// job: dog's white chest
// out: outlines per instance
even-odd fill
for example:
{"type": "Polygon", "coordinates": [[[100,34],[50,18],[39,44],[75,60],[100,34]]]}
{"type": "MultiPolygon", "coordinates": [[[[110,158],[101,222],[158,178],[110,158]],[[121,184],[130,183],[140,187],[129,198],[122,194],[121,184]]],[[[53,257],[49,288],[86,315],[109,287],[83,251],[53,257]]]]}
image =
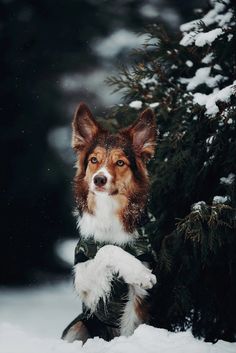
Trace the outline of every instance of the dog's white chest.
{"type": "Polygon", "coordinates": [[[83,237],[93,237],[97,241],[103,242],[107,242],[113,244],[122,244],[127,242],[131,240],[131,234],[127,233],[123,228],[122,224],[117,214],[118,205],[115,199],[106,193],[100,193],[96,195],[96,205],[95,210],[93,215],[85,211],[82,216],[78,221],[78,225],[80,232],[83,237]]]}

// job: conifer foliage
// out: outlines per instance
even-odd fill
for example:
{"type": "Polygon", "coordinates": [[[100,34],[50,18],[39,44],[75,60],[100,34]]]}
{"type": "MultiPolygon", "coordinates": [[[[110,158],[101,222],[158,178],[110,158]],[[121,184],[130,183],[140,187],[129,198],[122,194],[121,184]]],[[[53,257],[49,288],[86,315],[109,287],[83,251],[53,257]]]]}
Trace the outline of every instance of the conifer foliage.
{"type": "Polygon", "coordinates": [[[195,335],[213,341],[220,339],[232,341],[236,340],[236,99],[235,95],[236,65],[235,55],[236,41],[236,23],[235,10],[230,0],[211,0],[208,9],[196,11],[196,20],[182,25],[178,37],[172,38],[156,24],[147,29],[151,40],[139,51],[135,52],[136,64],[130,68],[123,68],[120,77],[111,77],[109,83],[124,91],[124,105],[116,108],[114,115],[122,126],[122,115],[131,120],[136,117],[138,111],[150,106],[156,111],[159,136],[156,157],[151,163],[150,170],[152,181],[152,194],[149,205],[153,217],[146,227],[154,248],[157,262],[156,271],[158,282],[153,294],[153,313],[152,324],[172,330],[181,330],[190,327],[195,335]]]}

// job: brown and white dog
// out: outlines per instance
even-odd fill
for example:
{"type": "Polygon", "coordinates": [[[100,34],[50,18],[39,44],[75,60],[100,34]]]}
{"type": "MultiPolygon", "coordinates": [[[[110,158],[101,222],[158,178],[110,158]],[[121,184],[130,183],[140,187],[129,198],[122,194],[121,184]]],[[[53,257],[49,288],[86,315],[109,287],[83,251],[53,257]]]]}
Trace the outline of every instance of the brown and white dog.
{"type": "MultiPolygon", "coordinates": [[[[143,305],[148,290],[156,284],[156,277],[148,267],[133,255],[124,250],[125,245],[134,242],[136,230],[142,222],[146,207],[149,189],[149,180],[146,165],[147,161],[154,156],[157,136],[157,132],[154,115],[151,109],[146,109],[132,125],[119,131],[115,134],[110,133],[98,124],[85,104],[81,103],[77,109],[72,125],[73,129],[72,146],[77,155],[76,166],[77,170],[74,182],[75,197],[79,216],[77,221],[81,237],[86,240],[92,237],[95,242],[102,245],[97,252],[94,258],[76,264],[74,268],[74,282],[76,291],[79,295],[85,307],[92,313],[96,313],[97,306],[102,300],[106,311],[106,305],[112,290],[112,281],[115,275],[126,283],[128,290],[122,314],[117,320],[117,325],[108,338],[120,335],[130,335],[140,323],[148,321],[147,305],[143,305]]],[[[79,339],[85,342],[87,338],[93,337],[90,326],[103,325],[99,320],[93,325],[86,324],[84,320],[74,320],[63,333],[63,338],[69,341],[79,339]]]]}

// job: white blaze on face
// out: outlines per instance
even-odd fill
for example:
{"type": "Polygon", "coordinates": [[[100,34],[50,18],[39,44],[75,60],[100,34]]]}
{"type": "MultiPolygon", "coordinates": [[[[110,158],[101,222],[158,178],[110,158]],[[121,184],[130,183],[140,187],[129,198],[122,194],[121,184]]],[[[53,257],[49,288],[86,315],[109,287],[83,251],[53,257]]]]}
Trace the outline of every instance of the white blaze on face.
{"type": "Polygon", "coordinates": [[[109,192],[111,186],[112,176],[108,171],[106,167],[104,166],[98,170],[93,176],[92,181],[90,185],[90,190],[95,193],[99,193],[102,191],[98,191],[94,182],[94,178],[99,175],[104,176],[107,178],[107,181],[103,188],[104,188],[106,192],[109,192]]]}
{"type": "Polygon", "coordinates": [[[93,176],[90,185],[90,190],[94,195],[94,204],[93,213],[84,212],[81,218],[80,216],[77,224],[80,229],[80,233],[84,238],[88,238],[93,237],[97,241],[104,242],[108,242],[112,244],[124,244],[132,240],[131,235],[124,230],[123,225],[120,220],[117,213],[119,206],[117,200],[108,192],[111,190],[112,176],[108,171],[106,167],[102,166],[93,176]],[[102,175],[106,177],[107,181],[100,191],[98,187],[97,188],[94,182],[94,178],[98,175],[102,175]]]}
{"type": "Polygon", "coordinates": [[[130,233],[126,232],[118,215],[119,206],[120,206],[116,198],[111,194],[113,177],[109,172],[106,166],[105,162],[102,167],[93,174],[88,188],[93,195],[93,204],[92,213],[84,211],[82,216],[78,218],[77,225],[83,238],[89,238],[91,237],[100,242],[106,242],[112,244],[124,244],[133,240],[133,238],[130,233]],[[105,184],[100,186],[95,184],[94,179],[97,176],[103,176],[107,179],[105,184]]]}

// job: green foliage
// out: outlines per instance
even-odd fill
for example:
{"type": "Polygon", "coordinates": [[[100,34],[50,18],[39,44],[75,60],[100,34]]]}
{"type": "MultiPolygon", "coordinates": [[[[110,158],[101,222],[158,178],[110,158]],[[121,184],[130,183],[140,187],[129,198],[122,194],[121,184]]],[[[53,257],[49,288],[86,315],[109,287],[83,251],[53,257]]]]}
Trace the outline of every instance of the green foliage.
{"type": "Polygon", "coordinates": [[[146,227],[153,244],[157,260],[156,272],[158,279],[158,284],[153,296],[153,324],[173,330],[179,330],[191,327],[194,334],[209,340],[224,339],[232,341],[236,339],[236,195],[236,101],[234,89],[236,69],[235,47],[236,35],[235,10],[229,1],[224,2],[212,0],[208,11],[202,11],[200,19],[180,27],[183,33],[171,39],[159,25],[150,26],[147,30],[151,39],[142,49],[134,53],[136,62],[133,67],[122,69],[119,77],[111,77],[109,83],[124,93],[124,105],[115,108],[113,117],[117,118],[120,125],[132,121],[138,112],[129,104],[135,100],[142,102],[142,108],[149,106],[156,110],[159,133],[158,145],[155,159],[150,163],[150,173],[152,180],[152,194],[149,206],[155,219],[146,227]],[[220,33],[213,39],[211,31],[216,29],[220,33]]]}

